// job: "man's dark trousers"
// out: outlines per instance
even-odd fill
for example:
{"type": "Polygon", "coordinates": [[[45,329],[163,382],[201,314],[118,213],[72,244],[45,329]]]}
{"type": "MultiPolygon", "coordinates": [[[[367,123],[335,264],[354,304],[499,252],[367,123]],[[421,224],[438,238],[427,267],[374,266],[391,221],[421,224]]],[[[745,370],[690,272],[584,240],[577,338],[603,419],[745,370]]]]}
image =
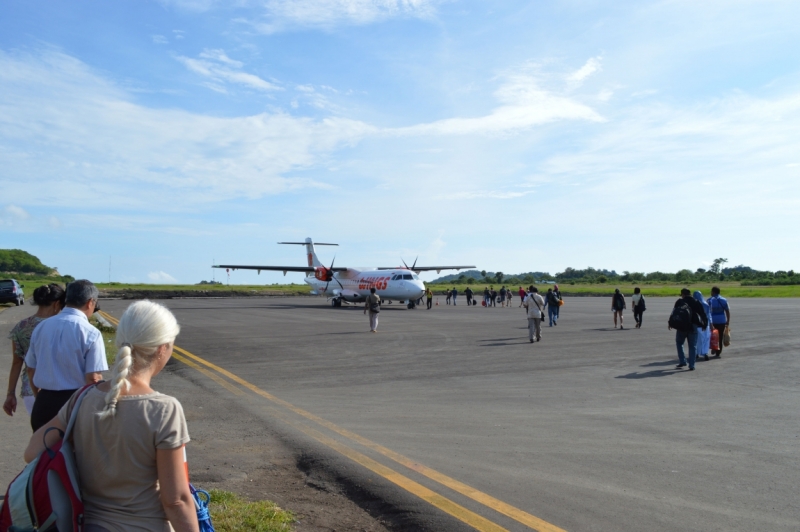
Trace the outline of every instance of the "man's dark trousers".
{"type": "Polygon", "coordinates": [[[687,361],[684,352],[683,343],[688,340],[689,344],[689,351],[688,364],[689,368],[694,368],[696,359],[697,335],[698,335],[697,328],[693,327],[690,331],[676,331],[676,343],[679,359],[679,364],[686,365],[687,361]]]}
{"type": "Polygon", "coordinates": [[[723,345],[723,339],[724,331],[727,325],[727,323],[723,324],[711,324],[711,326],[718,331],[719,335],[718,349],[713,351],[712,354],[719,356],[721,356],[722,351],[724,346],[723,345]]]}

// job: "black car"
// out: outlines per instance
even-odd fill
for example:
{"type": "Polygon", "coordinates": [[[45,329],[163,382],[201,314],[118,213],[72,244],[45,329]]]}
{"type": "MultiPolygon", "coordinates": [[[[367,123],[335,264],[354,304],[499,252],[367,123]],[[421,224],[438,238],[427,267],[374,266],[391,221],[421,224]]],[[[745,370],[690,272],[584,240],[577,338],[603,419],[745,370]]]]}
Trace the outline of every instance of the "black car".
{"type": "Polygon", "coordinates": [[[17,306],[24,305],[24,293],[21,286],[16,280],[10,279],[3,280],[0,280],[0,303],[5,303],[14,302],[17,306]]]}

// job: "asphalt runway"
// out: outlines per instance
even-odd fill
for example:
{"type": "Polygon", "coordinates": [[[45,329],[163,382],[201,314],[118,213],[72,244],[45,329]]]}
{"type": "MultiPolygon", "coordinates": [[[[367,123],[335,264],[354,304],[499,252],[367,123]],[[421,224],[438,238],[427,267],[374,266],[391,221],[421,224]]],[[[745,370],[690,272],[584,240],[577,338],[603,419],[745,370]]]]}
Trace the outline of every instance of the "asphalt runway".
{"type": "MultiPolygon", "coordinates": [[[[797,484],[800,474],[799,338],[800,299],[731,300],[733,343],[719,359],[698,362],[696,372],[676,371],[674,335],[665,324],[674,299],[649,298],[644,327],[637,331],[627,310],[625,331],[613,329],[609,298],[567,298],[558,327],[545,328],[542,343],[529,344],[523,309],[470,307],[463,305],[410,310],[398,305],[383,307],[378,334],[369,334],[367,317],[358,308],[333,309],[322,300],[310,298],[167,300],[182,325],[178,346],[221,369],[223,373],[184,354],[179,356],[207,372],[196,376],[216,399],[230,405],[231,415],[252,416],[253,423],[281,423],[300,452],[325,454],[328,466],[347,478],[359,477],[394,508],[420,515],[417,527],[433,530],[470,529],[464,523],[418,498],[426,490],[505,530],[568,530],[572,531],[799,530],[800,524],[797,484]],[[399,488],[392,472],[412,482],[399,488]]],[[[101,307],[118,318],[129,302],[103,301],[101,307]]]]}

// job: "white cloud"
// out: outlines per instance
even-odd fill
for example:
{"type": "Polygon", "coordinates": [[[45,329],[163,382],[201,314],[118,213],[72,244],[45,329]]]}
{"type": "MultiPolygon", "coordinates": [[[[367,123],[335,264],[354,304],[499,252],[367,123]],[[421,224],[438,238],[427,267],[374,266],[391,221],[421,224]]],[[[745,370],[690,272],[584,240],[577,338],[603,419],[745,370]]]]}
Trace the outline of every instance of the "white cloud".
{"type": "Polygon", "coordinates": [[[454,135],[480,133],[505,133],[528,129],[535,126],[561,120],[582,120],[600,122],[604,120],[599,114],[586,105],[574,99],[556,94],[541,87],[537,76],[526,72],[521,72],[507,76],[505,81],[494,94],[501,105],[487,115],[473,118],[451,118],[394,130],[403,134],[423,134],[454,135]]]}
{"type": "Polygon", "coordinates": [[[246,21],[264,33],[271,33],[292,27],[315,27],[328,28],[338,25],[363,25],[377,22],[396,17],[431,18],[436,12],[435,7],[436,1],[430,0],[268,0],[265,4],[265,18],[256,22],[246,21]]]}
{"type": "Polygon", "coordinates": [[[31,200],[31,204],[71,205],[78,199],[83,203],[99,202],[108,207],[150,206],[162,202],[173,207],[242,196],[255,197],[308,187],[322,187],[326,184],[290,173],[319,165],[334,149],[354,143],[375,129],[361,122],[342,118],[309,119],[276,112],[237,117],[214,117],[173,109],[148,108],[133,102],[131,96],[96,74],[78,60],[58,52],[13,55],[0,51],[0,167],[0,186],[9,187],[31,200]]]}
{"type": "Polygon", "coordinates": [[[174,277],[163,271],[157,271],[153,272],[148,272],[148,279],[156,283],[176,283],[177,281],[174,277]]]}
{"type": "Polygon", "coordinates": [[[15,205],[11,204],[4,207],[3,212],[4,216],[9,220],[22,221],[29,219],[30,217],[29,213],[24,209],[15,205]]]}
{"type": "Polygon", "coordinates": [[[223,85],[227,83],[235,84],[262,91],[284,90],[282,88],[255,75],[241,71],[244,64],[240,61],[230,59],[223,50],[211,50],[207,49],[199,55],[199,59],[177,56],[176,59],[185,65],[188,69],[213,81],[208,87],[220,92],[225,92],[223,85]]]}
{"type": "Polygon", "coordinates": [[[567,76],[567,81],[575,84],[579,84],[595,73],[601,70],[601,63],[602,57],[599,56],[588,59],[586,63],[581,68],[567,76]]]}
{"type": "Polygon", "coordinates": [[[500,200],[520,198],[533,193],[533,190],[523,191],[482,190],[478,190],[476,191],[472,191],[458,192],[454,194],[450,194],[443,199],[498,199],[500,200]]]}
{"type": "Polygon", "coordinates": [[[151,36],[153,43],[158,44],[168,44],[168,41],[166,37],[162,35],[151,35],[151,36]]]}

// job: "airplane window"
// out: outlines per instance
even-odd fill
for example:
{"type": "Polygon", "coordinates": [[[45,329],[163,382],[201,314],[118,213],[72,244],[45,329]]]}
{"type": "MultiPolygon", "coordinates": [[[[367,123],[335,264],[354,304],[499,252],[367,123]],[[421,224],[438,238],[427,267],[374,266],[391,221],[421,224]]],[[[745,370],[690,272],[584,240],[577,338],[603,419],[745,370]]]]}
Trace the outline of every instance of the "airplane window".
{"type": "Polygon", "coordinates": [[[412,279],[412,275],[410,274],[404,274],[403,277],[405,279],[410,280],[412,279]]]}
{"type": "Polygon", "coordinates": [[[393,275],[391,279],[391,280],[395,281],[393,280],[397,280],[397,275],[393,275]]]}
{"type": "Polygon", "coordinates": [[[414,280],[419,280],[419,277],[415,274],[412,276],[414,280]]]}

